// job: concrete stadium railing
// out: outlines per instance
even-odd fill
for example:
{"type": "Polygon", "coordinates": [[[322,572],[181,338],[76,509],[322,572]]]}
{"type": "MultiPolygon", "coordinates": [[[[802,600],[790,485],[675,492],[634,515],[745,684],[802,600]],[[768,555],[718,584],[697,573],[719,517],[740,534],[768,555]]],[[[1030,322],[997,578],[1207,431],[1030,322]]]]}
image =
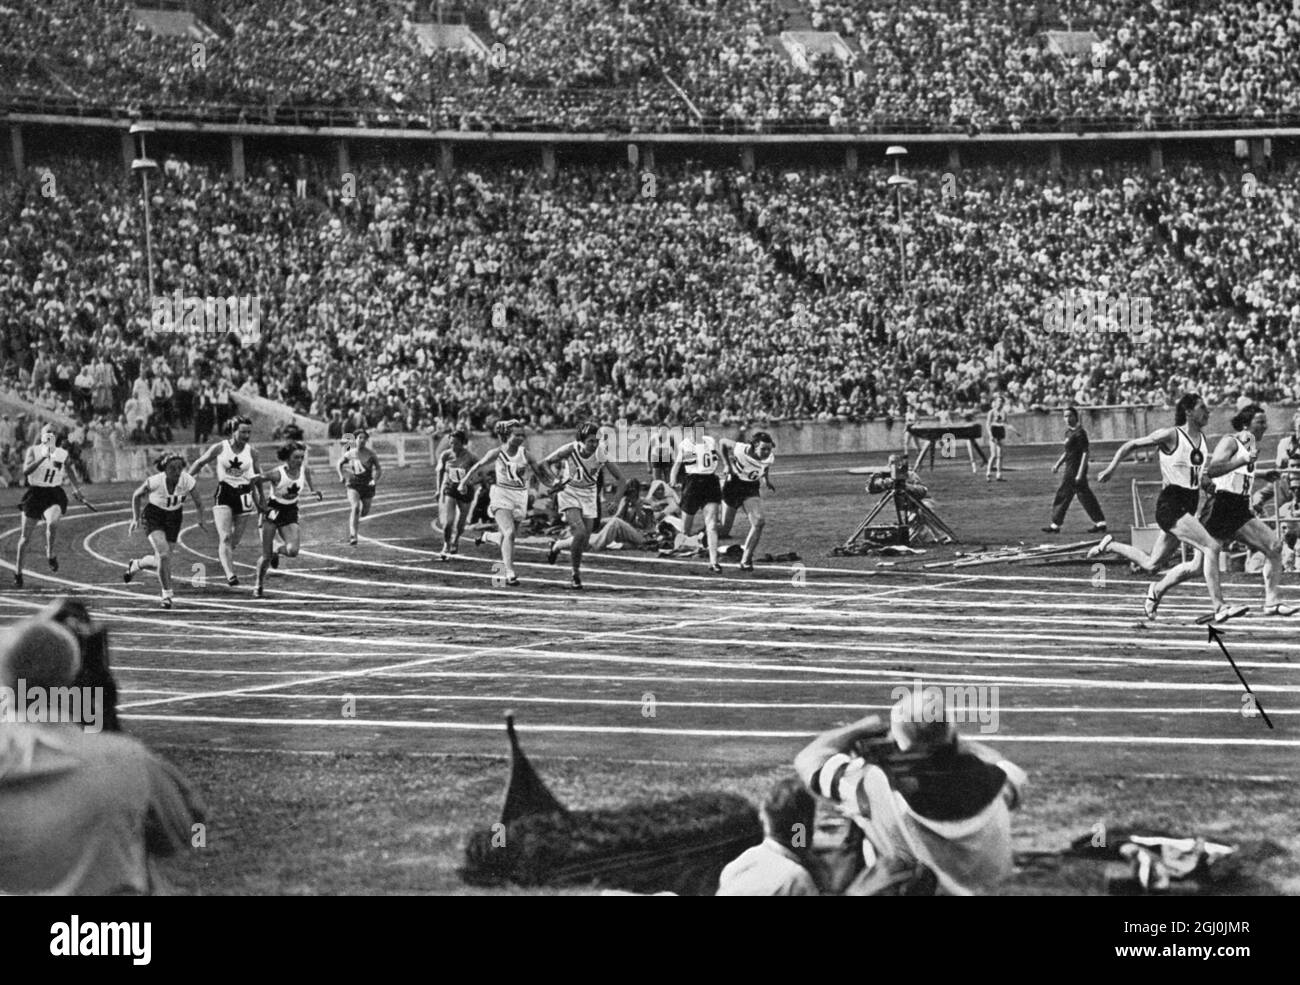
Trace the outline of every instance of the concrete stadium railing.
{"type": "MultiPolygon", "coordinates": [[[[901,449],[904,436],[902,421],[855,423],[841,422],[779,423],[761,427],[773,436],[781,457],[858,454],[876,459],[901,449]]],[[[1173,423],[1173,408],[1149,406],[1081,408],[1082,423],[1093,442],[1119,442],[1173,423]]],[[[208,446],[180,444],[168,446],[150,445],[95,451],[88,447],[82,453],[94,481],[140,481],[153,472],[153,462],[164,449],[179,451],[192,461],[208,446]]],[[[371,433],[371,445],[385,468],[430,467],[447,443],[446,436],[423,433],[371,433]]],[[[1064,437],[1063,413],[1059,411],[1009,415],[1008,446],[1059,447],[1064,437]]],[[[304,418],[311,426],[306,438],[309,463],[328,478],[341,456],[340,442],[326,438],[324,423],[304,418]]],[[[539,459],[575,437],[571,430],[531,431],[526,447],[539,459]]],[[[612,441],[611,454],[616,461],[632,461],[639,467],[646,462],[648,436],[612,441]]],[[[1270,405],[1270,441],[1288,430],[1296,409],[1294,405],[1270,405]]],[[[1228,433],[1235,407],[1214,408],[1207,430],[1212,436],[1228,433]]],[[[277,443],[254,441],[264,468],[275,466],[277,443]]],[[[470,433],[471,448],[481,455],[496,443],[488,432],[470,433]]],[[[703,431],[718,438],[736,435],[736,426],[706,425],[703,431]]],[[[280,424],[288,416],[281,407],[268,419],[280,424]]],[[[922,427],[938,427],[935,421],[922,419],[922,427]]],[[[625,436],[636,428],[633,424],[622,429],[625,436]]],[[[255,426],[254,436],[268,432],[255,426]]],[[[955,421],[954,428],[974,422],[955,421]]],[[[612,439],[621,432],[615,424],[612,439]]]]}

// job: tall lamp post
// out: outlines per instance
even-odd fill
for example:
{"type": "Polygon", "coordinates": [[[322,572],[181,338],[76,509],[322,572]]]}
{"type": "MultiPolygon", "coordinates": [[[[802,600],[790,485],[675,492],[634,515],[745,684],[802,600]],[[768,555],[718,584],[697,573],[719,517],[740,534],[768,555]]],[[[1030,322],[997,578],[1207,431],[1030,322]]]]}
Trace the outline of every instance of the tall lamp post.
{"type": "MultiPolygon", "coordinates": [[[[907,292],[907,271],[905,246],[902,193],[903,188],[916,182],[901,175],[901,162],[908,152],[903,146],[891,145],[886,149],[886,157],[893,160],[895,173],[888,178],[887,183],[894,191],[896,208],[900,284],[905,300],[907,292]]],[[[906,464],[910,458],[907,448],[907,438],[906,409],[904,405],[904,428],[901,460],[906,464]]]]}
{"type": "Polygon", "coordinates": [[[139,138],[139,156],[132,161],[131,170],[141,176],[144,211],[145,229],[145,254],[148,290],[150,300],[155,296],[154,269],[152,247],[151,215],[148,176],[150,172],[158,169],[158,164],[147,156],[145,141],[146,135],[155,131],[151,124],[136,122],[129,129],[130,134],[139,138]]]}
{"type": "Polygon", "coordinates": [[[905,291],[907,283],[902,195],[903,188],[915,184],[915,181],[901,175],[901,161],[907,154],[907,149],[898,145],[890,145],[886,151],[886,156],[894,161],[895,174],[890,176],[887,183],[895,192],[898,237],[900,281],[905,291]]]}

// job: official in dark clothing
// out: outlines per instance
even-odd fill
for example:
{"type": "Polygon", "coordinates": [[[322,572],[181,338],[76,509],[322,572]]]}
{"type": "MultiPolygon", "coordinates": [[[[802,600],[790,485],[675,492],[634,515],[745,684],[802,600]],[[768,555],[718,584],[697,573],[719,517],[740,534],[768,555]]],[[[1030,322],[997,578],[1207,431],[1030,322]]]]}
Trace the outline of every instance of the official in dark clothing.
{"type": "Polygon", "coordinates": [[[1053,474],[1064,466],[1064,477],[1054,499],[1051,523],[1042,529],[1050,534],[1059,532],[1070,504],[1076,496],[1094,524],[1090,532],[1103,532],[1107,529],[1103,511],[1088,483],[1089,441],[1086,431],[1081,427],[1078,409],[1072,406],[1067,409],[1065,416],[1067,427],[1064,451],[1053,467],[1053,474]]]}

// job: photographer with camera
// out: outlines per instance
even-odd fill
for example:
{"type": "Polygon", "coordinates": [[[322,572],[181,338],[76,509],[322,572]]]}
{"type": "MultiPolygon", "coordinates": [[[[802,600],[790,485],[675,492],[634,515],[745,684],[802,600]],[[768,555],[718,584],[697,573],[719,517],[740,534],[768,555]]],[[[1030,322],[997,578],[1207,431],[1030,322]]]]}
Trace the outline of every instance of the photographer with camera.
{"type": "Polygon", "coordinates": [[[80,603],[62,601],[7,629],[0,637],[0,799],[0,894],[87,895],[146,894],[162,891],[153,859],[174,854],[190,843],[193,822],[203,820],[203,808],[183,776],[136,740],[101,728],[116,728],[115,694],[108,668],[105,636],[92,624],[80,603]],[[86,700],[54,700],[75,691],[86,700]]]}
{"type": "Polygon", "coordinates": [[[845,895],[974,895],[989,890],[1011,872],[1010,811],[1019,806],[1027,774],[986,746],[958,736],[946,707],[940,713],[914,691],[894,705],[887,726],[877,714],[820,735],[795,758],[796,772],[813,794],[831,799],[865,834],[863,849],[866,867],[845,895]]]}

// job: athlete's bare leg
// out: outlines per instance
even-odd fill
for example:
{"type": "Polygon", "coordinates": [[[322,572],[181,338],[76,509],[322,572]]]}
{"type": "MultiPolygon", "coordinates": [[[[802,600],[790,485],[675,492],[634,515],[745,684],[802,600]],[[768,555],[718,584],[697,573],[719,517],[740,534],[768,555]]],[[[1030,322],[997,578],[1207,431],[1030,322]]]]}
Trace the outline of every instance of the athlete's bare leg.
{"type": "Polygon", "coordinates": [[[47,559],[55,557],[55,548],[57,529],[63,511],[56,505],[46,510],[44,514],[45,527],[46,555],[47,559]]]}
{"type": "Polygon", "coordinates": [[[491,536],[492,532],[484,533],[484,540],[491,542],[499,542],[501,556],[506,577],[511,580],[517,578],[513,566],[516,530],[515,516],[511,510],[506,508],[500,508],[494,511],[494,516],[499,528],[499,533],[495,536],[491,536]]]}
{"type": "Polygon", "coordinates": [[[362,497],[358,491],[349,487],[346,491],[347,498],[349,503],[348,524],[349,541],[355,543],[358,536],[358,529],[359,519],[364,515],[362,497]]]}
{"type": "Polygon", "coordinates": [[[718,508],[720,504],[711,502],[704,504],[703,508],[705,528],[705,534],[710,566],[718,566],[718,508]]]}
{"type": "Polygon", "coordinates": [[[1267,524],[1263,523],[1259,518],[1252,518],[1236,532],[1235,537],[1254,549],[1264,554],[1265,560],[1263,571],[1265,606],[1270,607],[1279,604],[1278,590],[1282,563],[1282,541],[1267,524]]]}
{"type": "Polygon", "coordinates": [[[760,497],[751,497],[744,502],[744,508],[751,524],[749,532],[743,545],[741,564],[746,565],[752,564],[754,553],[765,527],[765,515],[760,497]]]}
{"type": "Polygon", "coordinates": [[[1113,553],[1129,561],[1147,574],[1154,574],[1179,545],[1179,539],[1173,534],[1162,530],[1155,543],[1150,554],[1145,553],[1137,548],[1112,539],[1106,549],[1106,553],[1113,553]]]}
{"type": "Polygon", "coordinates": [[[719,538],[725,538],[730,537],[732,529],[737,513],[737,509],[729,504],[724,503],[722,507],[722,514],[719,529],[719,538]]]}
{"type": "Polygon", "coordinates": [[[233,540],[235,536],[235,521],[233,517],[231,508],[227,506],[214,506],[211,511],[218,538],[218,557],[227,581],[235,576],[233,557],[233,540]]]}
{"type": "Polygon", "coordinates": [[[24,556],[29,534],[29,527],[41,521],[32,521],[24,512],[21,516],[20,529],[17,545],[15,568],[15,578],[20,579],[23,573],[24,556]]]}

